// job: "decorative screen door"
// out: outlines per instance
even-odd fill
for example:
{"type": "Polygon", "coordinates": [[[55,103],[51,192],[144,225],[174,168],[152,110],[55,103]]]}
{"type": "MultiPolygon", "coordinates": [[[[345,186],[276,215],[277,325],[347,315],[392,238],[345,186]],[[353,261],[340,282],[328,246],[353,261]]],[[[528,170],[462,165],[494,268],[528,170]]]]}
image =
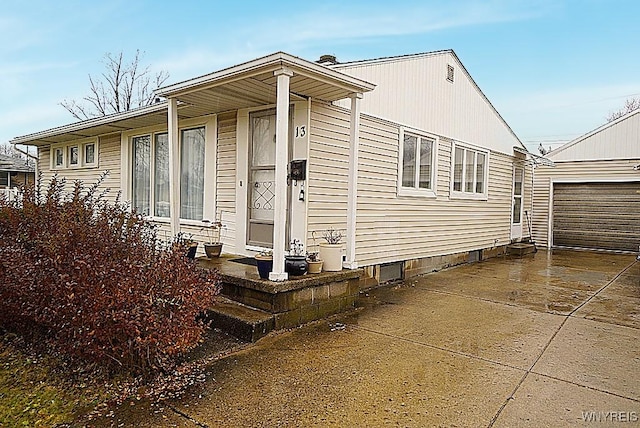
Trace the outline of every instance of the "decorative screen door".
{"type": "Polygon", "coordinates": [[[511,239],[514,240],[522,238],[523,196],[524,174],[523,168],[518,167],[514,167],[513,188],[513,201],[512,210],[511,233],[511,239]]]}
{"type": "Polygon", "coordinates": [[[247,244],[260,247],[272,248],[273,242],[274,209],[275,195],[275,165],[276,147],[275,143],[276,127],[276,115],[274,109],[250,113],[249,175],[248,198],[248,215],[247,244]]]}

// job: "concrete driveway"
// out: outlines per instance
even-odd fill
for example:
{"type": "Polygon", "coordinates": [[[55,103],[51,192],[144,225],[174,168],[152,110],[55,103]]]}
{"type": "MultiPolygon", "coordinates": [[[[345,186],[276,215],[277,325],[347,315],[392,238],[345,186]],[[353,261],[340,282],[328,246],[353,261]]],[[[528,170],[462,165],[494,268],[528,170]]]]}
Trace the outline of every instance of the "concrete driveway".
{"type": "Polygon", "coordinates": [[[640,426],[640,264],[633,256],[566,251],[540,252],[522,259],[493,259],[411,279],[402,284],[373,290],[363,297],[360,310],[291,331],[272,334],[252,346],[213,363],[206,384],[166,406],[136,417],[136,426],[413,426],[509,427],[524,426],[640,426]]]}

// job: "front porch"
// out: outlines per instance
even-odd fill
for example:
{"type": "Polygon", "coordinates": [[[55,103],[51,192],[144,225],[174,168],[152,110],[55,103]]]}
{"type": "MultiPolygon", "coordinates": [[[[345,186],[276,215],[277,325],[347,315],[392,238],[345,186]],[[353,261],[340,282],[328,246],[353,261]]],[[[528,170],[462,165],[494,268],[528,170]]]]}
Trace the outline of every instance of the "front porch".
{"type": "Polygon", "coordinates": [[[203,268],[214,269],[219,273],[222,285],[222,297],[207,316],[216,326],[244,340],[255,341],[272,331],[296,327],[303,324],[354,308],[359,289],[360,279],[363,274],[363,269],[346,270],[304,275],[280,282],[261,279],[255,266],[239,262],[244,260],[241,256],[225,254],[218,258],[198,258],[198,264],[203,268]]]}

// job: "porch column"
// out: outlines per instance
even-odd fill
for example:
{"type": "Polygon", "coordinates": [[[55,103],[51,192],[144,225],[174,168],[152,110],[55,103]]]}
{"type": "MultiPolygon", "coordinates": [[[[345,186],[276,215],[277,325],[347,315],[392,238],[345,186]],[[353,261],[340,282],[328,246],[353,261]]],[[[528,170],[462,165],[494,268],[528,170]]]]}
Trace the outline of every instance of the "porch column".
{"type": "Polygon", "coordinates": [[[273,234],[273,267],[268,279],[274,281],[283,281],[289,278],[284,269],[287,192],[288,191],[287,180],[289,105],[289,89],[290,77],[294,74],[291,70],[283,68],[273,73],[277,77],[276,100],[276,147],[275,170],[274,228],[273,234]]]}
{"type": "Polygon", "coordinates": [[[357,198],[358,168],[359,161],[358,157],[360,122],[360,101],[363,97],[363,93],[355,93],[350,96],[351,101],[350,122],[350,137],[349,144],[350,148],[349,157],[348,184],[347,219],[346,244],[346,260],[343,264],[343,268],[352,269],[357,269],[356,254],[356,232],[357,198]]]}
{"type": "Polygon", "coordinates": [[[169,157],[169,192],[170,214],[170,223],[172,236],[177,235],[180,231],[180,157],[179,144],[178,125],[177,102],[176,98],[169,98],[168,103],[168,135],[169,157]]]}

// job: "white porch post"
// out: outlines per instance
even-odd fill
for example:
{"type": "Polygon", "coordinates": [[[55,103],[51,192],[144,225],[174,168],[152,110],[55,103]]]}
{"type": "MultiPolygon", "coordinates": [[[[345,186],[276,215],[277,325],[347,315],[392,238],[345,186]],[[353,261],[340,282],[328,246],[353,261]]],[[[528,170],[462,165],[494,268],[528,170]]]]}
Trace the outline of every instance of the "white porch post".
{"type": "Polygon", "coordinates": [[[275,281],[283,281],[289,278],[284,269],[286,216],[287,194],[288,189],[287,180],[289,105],[289,88],[290,78],[294,73],[290,70],[283,68],[274,72],[277,77],[276,102],[276,148],[275,171],[275,189],[273,245],[273,267],[268,279],[275,281]]]}
{"type": "Polygon", "coordinates": [[[349,158],[348,183],[347,220],[346,243],[346,260],[343,265],[344,268],[351,269],[357,268],[356,255],[356,225],[357,203],[358,166],[359,162],[358,156],[360,123],[360,101],[363,97],[363,93],[355,93],[351,95],[350,128],[350,139],[349,143],[350,147],[349,158]]]}
{"type": "Polygon", "coordinates": [[[170,213],[170,223],[172,236],[177,235],[180,231],[180,159],[179,142],[178,125],[177,102],[176,98],[169,98],[168,103],[168,134],[169,156],[169,191],[170,213]]]}

